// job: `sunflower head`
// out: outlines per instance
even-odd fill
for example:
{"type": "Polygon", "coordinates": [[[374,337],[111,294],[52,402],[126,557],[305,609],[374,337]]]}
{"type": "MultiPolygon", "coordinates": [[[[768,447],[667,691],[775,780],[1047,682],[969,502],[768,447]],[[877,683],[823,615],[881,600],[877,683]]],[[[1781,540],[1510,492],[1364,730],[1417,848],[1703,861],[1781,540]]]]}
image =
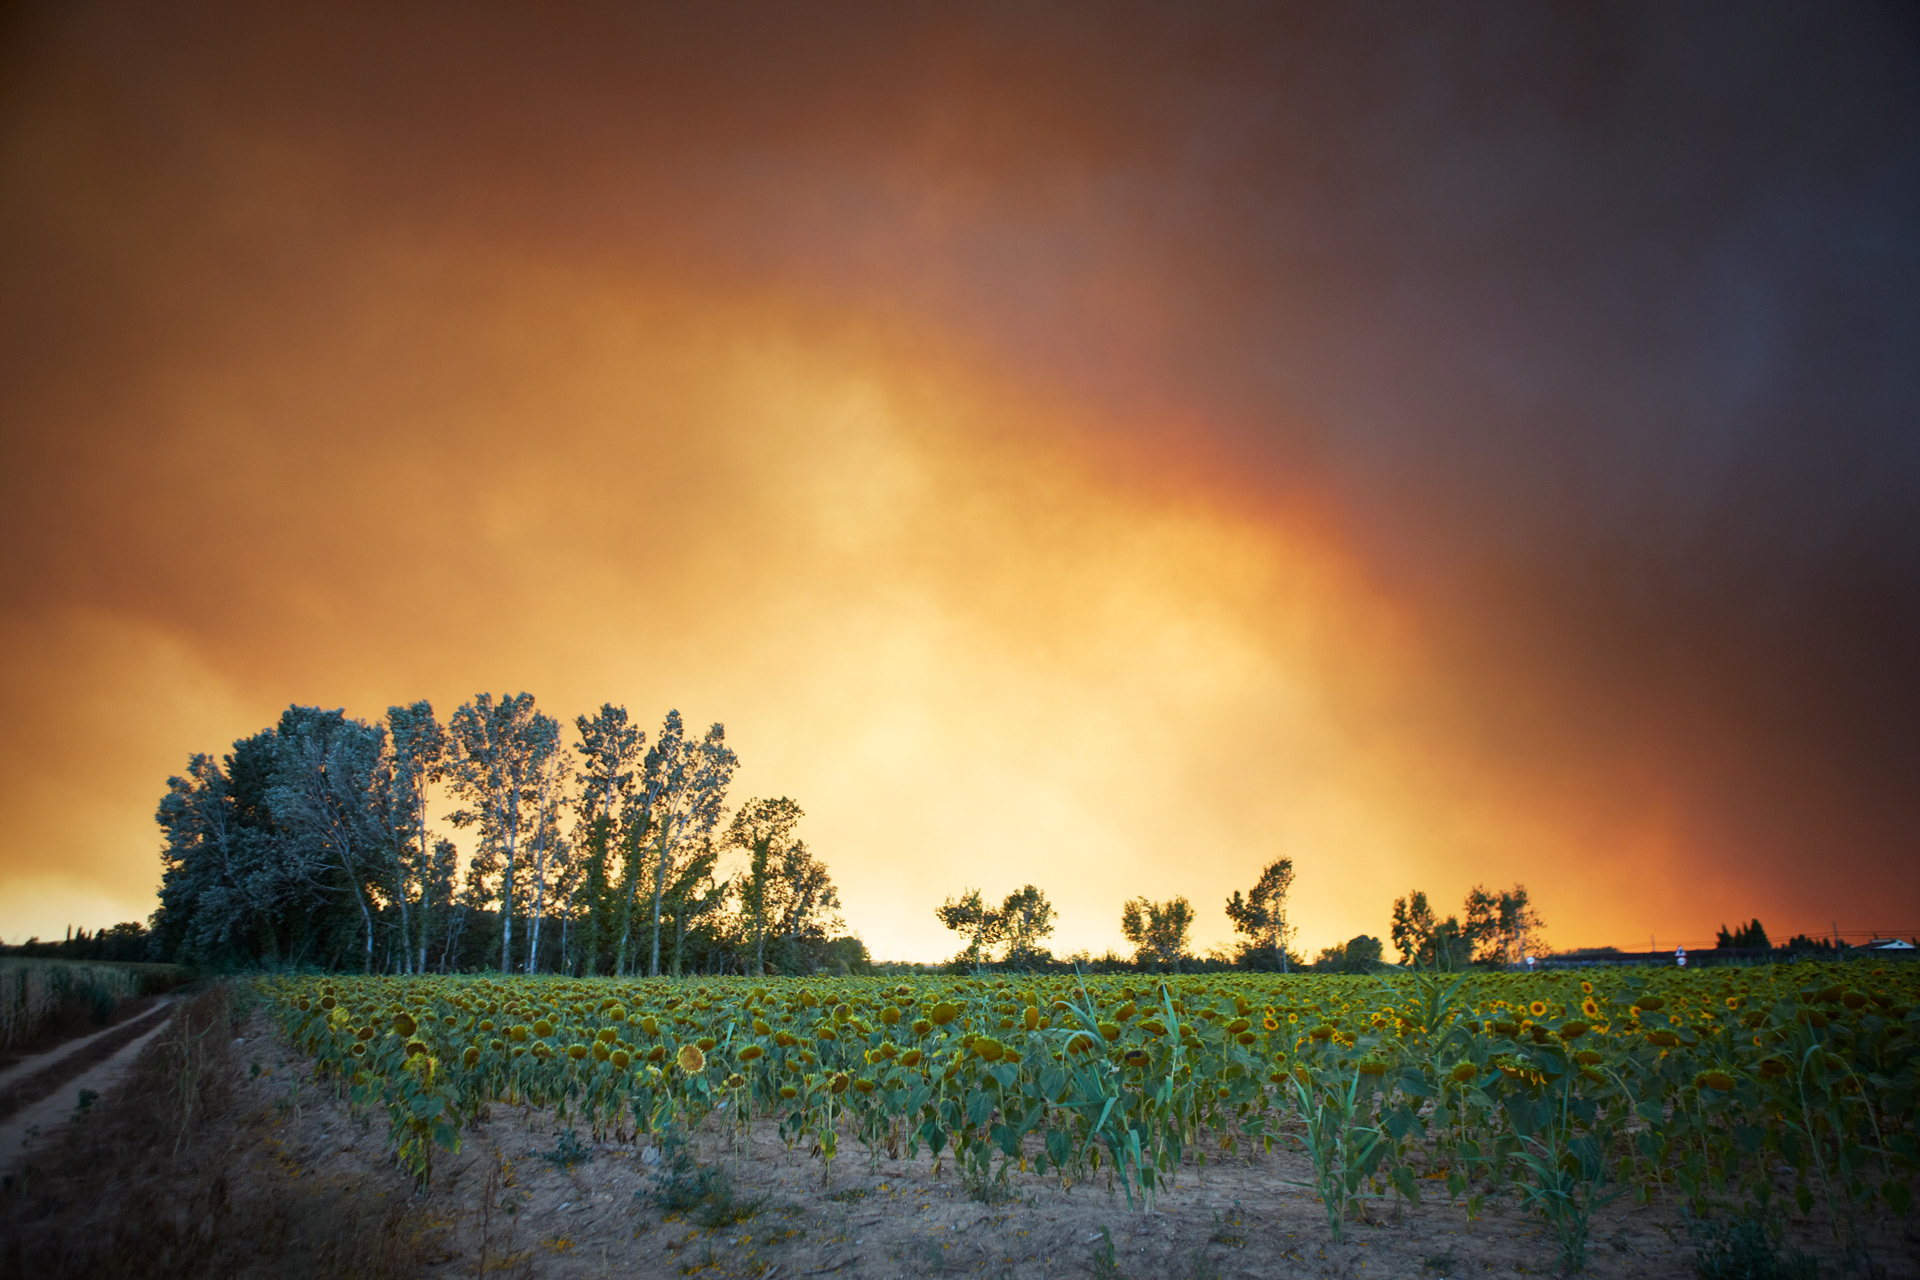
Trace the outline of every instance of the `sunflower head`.
{"type": "Polygon", "coordinates": [[[1529,1012],[1533,1017],[1537,1018],[1545,1016],[1548,1011],[1548,1007],[1545,1001],[1535,1000],[1528,1007],[1529,1012]]]}
{"type": "Polygon", "coordinates": [[[697,1044],[690,1043],[681,1045],[675,1057],[675,1062],[682,1072],[689,1074],[695,1074],[704,1070],[706,1065],[705,1054],[697,1044]]]}

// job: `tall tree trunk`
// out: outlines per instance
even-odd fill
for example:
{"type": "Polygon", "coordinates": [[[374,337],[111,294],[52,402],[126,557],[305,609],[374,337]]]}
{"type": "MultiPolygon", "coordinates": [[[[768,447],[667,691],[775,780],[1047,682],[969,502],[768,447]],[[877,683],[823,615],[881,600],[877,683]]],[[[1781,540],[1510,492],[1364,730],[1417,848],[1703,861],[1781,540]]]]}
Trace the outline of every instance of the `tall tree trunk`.
{"type": "Polygon", "coordinates": [[[543,822],[536,850],[534,873],[534,896],[529,933],[529,954],[525,972],[530,974],[537,972],[539,943],[544,907],[544,866],[546,847],[546,834],[543,822]]]}
{"type": "Polygon", "coordinates": [[[507,836],[505,867],[502,883],[502,902],[503,934],[500,970],[504,974],[510,973],[513,924],[513,911],[512,902],[516,847],[518,794],[516,790],[510,790],[506,824],[507,836]]]}
{"type": "Polygon", "coordinates": [[[667,870],[667,855],[671,823],[670,819],[667,824],[663,824],[660,845],[656,852],[657,858],[652,918],[652,955],[649,976],[658,977],[660,972],[661,926],[662,901],[667,870]]]}
{"type": "Polygon", "coordinates": [[[423,795],[419,804],[417,825],[420,854],[420,887],[421,891],[418,959],[417,972],[424,975],[427,971],[427,960],[431,922],[431,890],[434,871],[432,850],[429,841],[426,818],[426,808],[423,795]]]}
{"type": "MultiPolygon", "coordinates": [[[[399,968],[402,973],[411,974],[412,938],[407,901],[404,865],[396,848],[394,862],[396,881],[395,900],[399,910],[400,922],[399,968]]],[[[392,952],[391,940],[388,948],[392,952]]]]}

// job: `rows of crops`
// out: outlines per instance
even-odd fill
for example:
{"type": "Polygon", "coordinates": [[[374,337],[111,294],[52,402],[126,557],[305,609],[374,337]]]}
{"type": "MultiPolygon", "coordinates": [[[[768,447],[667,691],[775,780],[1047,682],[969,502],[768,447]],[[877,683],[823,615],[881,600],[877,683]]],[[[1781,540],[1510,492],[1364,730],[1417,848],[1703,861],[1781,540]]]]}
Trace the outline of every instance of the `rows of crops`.
{"type": "Polygon", "coordinates": [[[977,1188],[1023,1176],[1105,1181],[1147,1204],[1188,1164],[1257,1148],[1305,1149],[1336,1240],[1359,1199],[1443,1197],[1476,1214],[1489,1193],[1512,1193],[1555,1228],[1567,1262],[1579,1265],[1592,1212],[1619,1194],[1705,1205],[1785,1200],[1844,1231],[1873,1214],[1907,1214],[1920,1151],[1916,1146],[1916,970],[1857,964],[1701,971],[1605,971],[1602,976],[1504,974],[1037,979],[1010,977],[677,982],[544,979],[273,978],[262,983],[290,1035],[360,1106],[385,1107],[399,1158],[426,1178],[435,1148],[456,1148],[461,1125],[499,1102],[557,1108],[567,1124],[657,1132],[720,1114],[725,1125],[766,1123],[825,1162],[885,1153],[950,1162],[977,1188]]]}

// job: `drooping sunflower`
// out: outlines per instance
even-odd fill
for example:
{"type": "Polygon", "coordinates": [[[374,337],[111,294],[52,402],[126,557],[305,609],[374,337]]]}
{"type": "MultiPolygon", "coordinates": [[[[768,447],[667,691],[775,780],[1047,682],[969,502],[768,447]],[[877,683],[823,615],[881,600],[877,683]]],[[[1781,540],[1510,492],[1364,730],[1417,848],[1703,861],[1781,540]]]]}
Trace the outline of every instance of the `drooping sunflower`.
{"type": "Polygon", "coordinates": [[[687,1043],[680,1047],[675,1058],[676,1065],[686,1074],[696,1074],[704,1070],[706,1063],[704,1053],[697,1044],[687,1043]]]}

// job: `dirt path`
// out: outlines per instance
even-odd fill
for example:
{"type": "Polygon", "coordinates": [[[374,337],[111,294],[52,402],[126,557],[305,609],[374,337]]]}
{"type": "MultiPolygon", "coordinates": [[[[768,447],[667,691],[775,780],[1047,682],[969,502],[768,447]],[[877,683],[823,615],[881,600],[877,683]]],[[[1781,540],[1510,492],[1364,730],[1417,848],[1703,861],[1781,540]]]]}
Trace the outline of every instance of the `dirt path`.
{"type": "MultiPolygon", "coordinates": [[[[151,1015],[154,1009],[147,1009],[129,1018],[89,1034],[68,1040],[48,1050],[19,1059],[0,1070],[0,1094],[6,1093],[17,1083],[37,1074],[41,1071],[123,1029],[127,1023],[151,1015]]],[[[173,995],[161,995],[155,1003],[154,1008],[166,1006],[174,1000],[173,995]]]]}
{"type": "MultiPolygon", "coordinates": [[[[168,1024],[171,1006],[151,1026],[106,1059],[65,1080],[47,1095],[0,1122],[0,1177],[10,1176],[20,1167],[34,1145],[54,1136],[62,1125],[72,1123],[82,1095],[89,1092],[99,1099],[120,1083],[142,1051],[168,1024]]],[[[34,1069],[24,1073],[21,1079],[71,1056],[122,1027],[112,1029],[50,1053],[21,1066],[34,1069]]]]}

